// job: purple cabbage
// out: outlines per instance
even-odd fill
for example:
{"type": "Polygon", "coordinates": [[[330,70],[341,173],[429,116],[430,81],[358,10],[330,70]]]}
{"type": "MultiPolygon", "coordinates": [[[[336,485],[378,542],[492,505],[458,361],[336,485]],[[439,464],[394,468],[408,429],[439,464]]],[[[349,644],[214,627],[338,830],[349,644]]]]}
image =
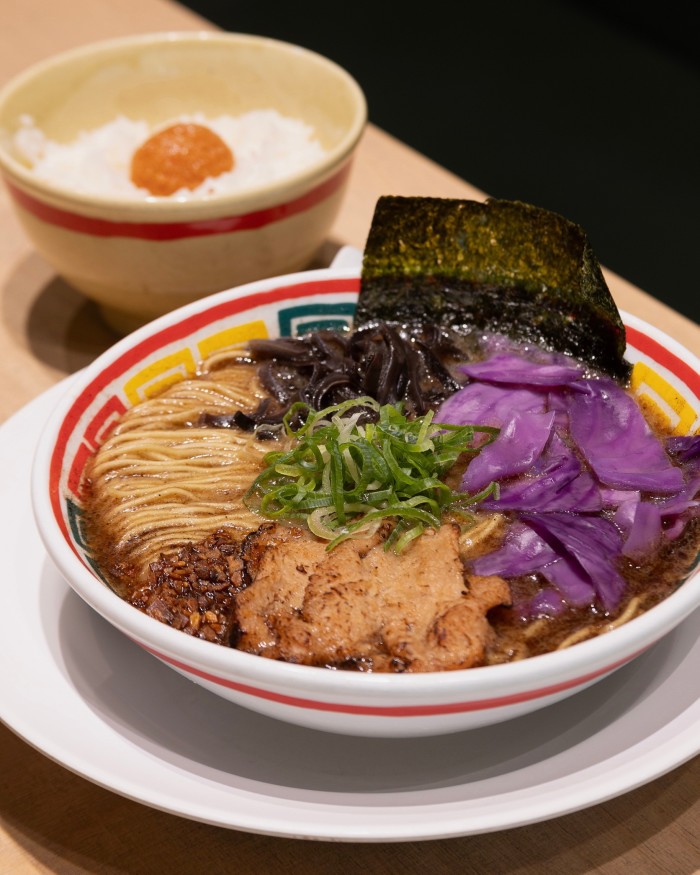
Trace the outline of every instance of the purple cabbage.
{"type": "Polygon", "coordinates": [[[663,522],[665,539],[671,541],[680,535],[689,519],[700,514],[700,470],[696,469],[691,460],[687,481],[682,489],[674,496],[668,497],[658,502],[663,522]]]}
{"type": "Polygon", "coordinates": [[[521,386],[554,386],[569,385],[581,379],[583,371],[581,366],[577,364],[536,363],[515,355],[503,353],[495,355],[488,359],[460,366],[460,370],[470,377],[485,382],[515,384],[521,386]]]}
{"type": "Polygon", "coordinates": [[[554,420],[554,413],[521,412],[516,410],[503,425],[496,440],[484,447],[467,468],[462,483],[465,492],[478,492],[490,483],[528,471],[539,459],[550,437],[554,420]]]}
{"type": "Polygon", "coordinates": [[[460,425],[477,424],[500,427],[516,412],[528,413],[533,412],[545,413],[548,393],[527,388],[506,388],[485,383],[472,382],[442,402],[436,421],[460,425]]]}
{"type": "Polygon", "coordinates": [[[471,561],[471,568],[475,574],[486,576],[493,575],[512,577],[534,573],[558,558],[558,553],[530,527],[516,521],[510,525],[501,546],[493,551],[471,561]]]}
{"type": "Polygon", "coordinates": [[[532,598],[529,604],[522,613],[527,617],[550,616],[556,616],[562,613],[566,610],[567,605],[560,591],[554,587],[544,587],[532,598]]]}
{"type": "Polygon", "coordinates": [[[661,507],[651,501],[641,501],[635,502],[628,502],[619,508],[615,516],[615,521],[625,533],[624,543],[622,549],[622,554],[635,561],[640,561],[660,546],[663,536],[661,507]]]}
{"type": "MultiPolygon", "coordinates": [[[[593,603],[596,597],[596,590],[590,577],[585,570],[573,557],[562,552],[561,556],[555,561],[540,569],[540,573],[554,586],[561,595],[562,603],[574,607],[584,607],[593,603]]],[[[534,606],[531,602],[529,609],[530,616],[534,616],[534,606]]],[[[542,607],[538,612],[542,616],[542,607]]]]}
{"type": "Polygon", "coordinates": [[[652,432],[635,400],[623,389],[609,379],[585,380],[589,392],[570,394],[568,407],[571,437],[588,462],[602,484],[612,488],[639,490],[657,493],[675,493],[684,486],[683,472],[673,464],[661,443],[652,432]]]}
{"type": "Polygon", "coordinates": [[[700,435],[659,440],[651,430],[635,400],[609,377],[589,378],[579,364],[565,357],[535,350],[527,355],[515,353],[509,341],[491,343],[492,357],[461,367],[470,382],[442,404],[435,420],[457,424],[485,424],[501,428],[500,434],[468,464],[461,487],[472,494],[497,481],[500,490],[479,503],[483,509],[512,513],[513,519],[501,547],[469,562],[473,573],[509,577],[538,573],[550,583],[533,598],[526,611],[531,615],[560,613],[567,606],[601,605],[611,611],[618,605],[627,587],[619,569],[622,559],[639,562],[664,540],[678,536],[690,515],[700,513],[700,435]]]}
{"type": "MultiPolygon", "coordinates": [[[[496,511],[532,510],[536,508],[541,512],[563,511],[592,512],[600,511],[603,505],[601,491],[592,475],[584,469],[578,457],[555,432],[539,459],[535,462],[525,476],[507,482],[501,486],[499,497],[486,499],[481,505],[484,509],[496,511]]],[[[468,470],[478,461],[477,457],[468,470]]]]}
{"type": "MultiPolygon", "coordinates": [[[[569,560],[569,572],[577,572],[579,565],[584,573],[580,580],[591,586],[607,611],[618,605],[627,584],[615,566],[622,547],[622,535],[612,522],[600,516],[554,513],[522,514],[520,518],[553,547],[561,557],[569,560]]],[[[547,577],[552,582],[558,585],[568,602],[567,594],[560,582],[547,577]]],[[[572,576],[569,582],[572,587],[579,578],[572,576]]]]}
{"type": "Polygon", "coordinates": [[[700,465],[700,433],[692,436],[673,436],[666,439],[666,449],[678,462],[696,462],[700,465]]]}
{"type": "Polygon", "coordinates": [[[666,520],[671,517],[688,513],[691,514],[697,513],[700,509],[700,497],[695,498],[700,495],[700,473],[696,474],[692,472],[684,486],[676,495],[667,497],[658,502],[663,515],[666,520]]]}

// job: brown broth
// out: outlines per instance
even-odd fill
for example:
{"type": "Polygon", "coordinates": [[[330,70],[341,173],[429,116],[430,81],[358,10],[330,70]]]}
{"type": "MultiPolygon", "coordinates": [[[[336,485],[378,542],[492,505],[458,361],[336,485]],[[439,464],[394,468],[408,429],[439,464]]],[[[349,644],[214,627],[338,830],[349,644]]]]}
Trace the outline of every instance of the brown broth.
{"type": "MultiPolygon", "coordinates": [[[[700,519],[696,518],[688,523],[680,536],[672,542],[665,544],[641,566],[626,560],[621,562],[620,570],[627,583],[627,592],[624,600],[614,612],[606,613],[595,607],[571,608],[560,616],[533,621],[523,619],[514,608],[495,608],[489,617],[495,632],[495,639],[489,654],[489,663],[496,664],[556,650],[574,634],[581,633],[581,641],[610,630],[625,613],[634,599],[638,599],[638,607],[633,613],[633,617],[646,612],[672,594],[692,571],[700,549],[700,519]],[[536,626],[536,635],[528,634],[536,626]]],[[[519,601],[535,595],[543,582],[535,575],[509,579],[512,594],[519,601]]]]}

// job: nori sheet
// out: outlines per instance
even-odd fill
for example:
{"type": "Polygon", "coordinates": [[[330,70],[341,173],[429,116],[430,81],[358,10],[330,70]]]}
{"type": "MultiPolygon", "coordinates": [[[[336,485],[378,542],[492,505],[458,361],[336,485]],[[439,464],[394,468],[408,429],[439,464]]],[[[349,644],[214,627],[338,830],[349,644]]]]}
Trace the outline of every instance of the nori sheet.
{"type": "Polygon", "coordinates": [[[377,202],[363,257],[360,292],[354,326],[380,321],[404,324],[420,321],[431,322],[464,333],[476,329],[501,333],[518,340],[536,343],[550,349],[572,355],[623,382],[629,378],[630,366],[624,359],[626,344],[625,328],[586,233],[580,226],[551,211],[522,202],[490,198],[484,202],[444,198],[383,196],[377,202]]]}

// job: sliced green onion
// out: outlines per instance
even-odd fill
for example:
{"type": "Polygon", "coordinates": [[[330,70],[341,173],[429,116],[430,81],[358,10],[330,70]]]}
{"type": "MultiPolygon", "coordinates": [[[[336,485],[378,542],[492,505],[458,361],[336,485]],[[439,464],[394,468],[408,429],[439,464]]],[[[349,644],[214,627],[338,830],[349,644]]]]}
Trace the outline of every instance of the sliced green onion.
{"type": "Polygon", "coordinates": [[[373,399],[363,396],[315,412],[302,402],[295,403],[284,417],[284,428],[294,444],[289,451],[267,453],[264,460],[266,466],[247,491],[244,501],[250,509],[269,519],[304,519],[314,535],[329,541],[328,550],[350,537],[366,536],[376,531],[382,521],[391,517],[396,523],[385,545],[399,552],[429,527],[438,527],[445,512],[457,513],[470,524],[474,515],[466,509],[498,490],[494,482],[475,496],[452,491],[442,478],[463,453],[475,454],[497,436],[499,429],[476,425],[458,426],[434,422],[434,413],[408,420],[400,406],[380,405],[373,399]]]}

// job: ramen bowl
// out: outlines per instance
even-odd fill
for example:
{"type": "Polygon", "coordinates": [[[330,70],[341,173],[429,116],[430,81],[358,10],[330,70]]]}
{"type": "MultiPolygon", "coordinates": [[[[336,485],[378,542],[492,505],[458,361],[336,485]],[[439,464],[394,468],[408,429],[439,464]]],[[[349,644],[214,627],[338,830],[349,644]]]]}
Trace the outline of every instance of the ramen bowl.
{"type": "MultiPolygon", "coordinates": [[[[559,651],[504,664],[441,672],[392,674],[338,671],[272,660],[195,638],[154,619],[124,601],[104,581],[83,532],[83,469],[120,414],[167,384],[192,374],[196,362],[220,349],[255,338],[292,335],[323,327],[350,327],[360,284],[358,267],[335,267],[263,280],[192,303],[141,328],[121,341],[73,378],[39,437],[32,477],[32,498],[38,528],[49,556],[76,593],[114,627],[172,669],[232,703],[282,721],[324,731],[363,736],[405,737],[446,734],[496,723],[547,707],[593,684],[630,662],[670,632],[700,605],[700,576],[695,572],[664,601],[619,628],[559,651]]],[[[696,430],[700,405],[700,375],[697,358],[670,338],[635,317],[623,314],[628,330],[628,359],[634,364],[633,387],[659,415],[671,416],[678,434],[696,430]]]]}
{"type": "Polygon", "coordinates": [[[0,91],[0,168],[19,221],[33,246],[68,283],[96,302],[107,322],[121,334],[195,299],[240,284],[309,267],[326,238],[346,190],[353,154],[366,124],[366,103],[362,90],[350,74],[329,59],[295,45],[253,35],[215,32],[145,34],[87,45],[46,59],[15,77],[0,91]],[[122,126],[139,124],[154,132],[180,118],[247,119],[260,112],[275,114],[308,130],[317,150],[300,161],[300,135],[274,150],[274,137],[247,125],[246,158],[230,143],[236,162],[233,173],[248,174],[235,190],[222,184],[206,196],[160,195],[136,196],[108,184],[107,178],[120,181],[130,172],[122,152],[111,157],[125,134],[105,134],[104,152],[65,158],[61,168],[39,175],[37,159],[25,149],[27,122],[53,146],[63,147],[118,120],[122,126]],[[105,154],[106,169],[94,164],[105,154]]]}

